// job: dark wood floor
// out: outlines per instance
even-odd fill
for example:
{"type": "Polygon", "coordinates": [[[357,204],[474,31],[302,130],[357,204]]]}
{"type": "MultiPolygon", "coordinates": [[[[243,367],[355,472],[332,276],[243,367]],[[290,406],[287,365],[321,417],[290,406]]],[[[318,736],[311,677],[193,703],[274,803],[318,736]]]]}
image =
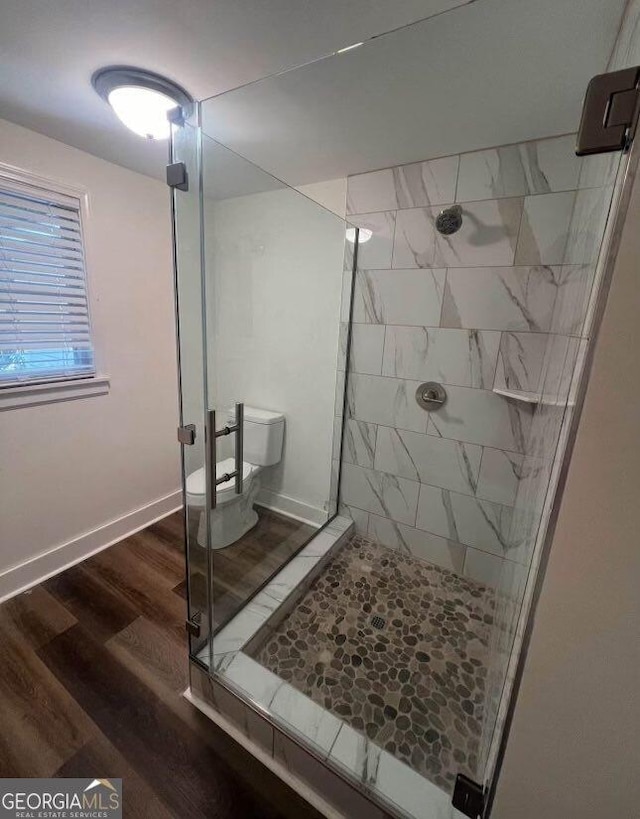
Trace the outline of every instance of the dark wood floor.
{"type": "MultiPolygon", "coordinates": [[[[317,528],[258,506],[258,524],[235,543],[223,549],[212,552],[213,562],[213,605],[214,625],[218,627],[229,621],[244,605],[248,599],[294,555],[316,532],[317,528]]],[[[192,600],[196,608],[206,608],[206,550],[197,544],[196,536],[199,512],[191,519],[190,532],[190,564],[192,600]]],[[[166,526],[174,530],[176,538],[182,538],[182,515],[175,515],[167,519],[166,526]]],[[[184,586],[181,591],[185,594],[184,586]]]]}
{"type": "Polygon", "coordinates": [[[173,515],[0,606],[0,639],[3,647],[0,668],[0,777],[122,777],[125,817],[241,819],[320,816],[315,811],[181,697],[188,680],[185,628],[184,567],[179,517],[173,515]]]}

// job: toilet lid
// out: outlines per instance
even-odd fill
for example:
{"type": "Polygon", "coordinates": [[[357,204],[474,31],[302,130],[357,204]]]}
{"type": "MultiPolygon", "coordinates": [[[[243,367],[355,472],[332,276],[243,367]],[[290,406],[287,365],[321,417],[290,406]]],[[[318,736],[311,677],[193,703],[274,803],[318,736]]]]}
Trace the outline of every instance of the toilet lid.
{"type": "MultiPolygon", "coordinates": [[[[204,467],[194,471],[188,476],[186,482],[186,490],[189,495],[204,496],[206,491],[205,469],[204,467]]],[[[230,473],[234,471],[235,467],[235,460],[232,458],[228,458],[221,461],[216,464],[216,474],[218,478],[225,473],[230,473]]],[[[227,490],[235,491],[235,479],[232,479],[216,486],[218,494],[227,490]]],[[[243,462],[243,480],[248,479],[254,470],[254,466],[246,462],[243,462]]]]}

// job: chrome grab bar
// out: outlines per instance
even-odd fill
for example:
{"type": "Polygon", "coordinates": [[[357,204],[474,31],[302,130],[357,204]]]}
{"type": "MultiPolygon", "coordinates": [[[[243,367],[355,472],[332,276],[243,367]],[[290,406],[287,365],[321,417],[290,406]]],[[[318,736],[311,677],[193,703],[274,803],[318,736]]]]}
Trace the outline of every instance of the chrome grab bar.
{"type": "Polygon", "coordinates": [[[243,439],[244,403],[235,403],[235,422],[232,426],[226,425],[220,430],[215,430],[215,410],[209,410],[208,418],[209,461],[213,476],[211,483],[210,509],[215,509],[217,504],[217,497],[216,486],[235,478],[235,494],[242,494],[243,488],[243,439]],[[233,472],[223,474],[220,478],[216,476],[217,455],[216,448],[216,438],[236,433],[235,448],[235,468],[233,472]]]}

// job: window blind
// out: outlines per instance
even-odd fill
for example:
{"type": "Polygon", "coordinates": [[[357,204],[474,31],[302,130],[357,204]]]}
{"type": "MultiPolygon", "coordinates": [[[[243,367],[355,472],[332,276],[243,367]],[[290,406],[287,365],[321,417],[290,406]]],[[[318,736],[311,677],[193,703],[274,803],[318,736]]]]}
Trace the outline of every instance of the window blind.
{"type": "Polygon", "coordinates": [[[0,178],[0,388],[19,384],[94,375],[95,369],[88,306],[80,205],[79,200],[0,178]]]}

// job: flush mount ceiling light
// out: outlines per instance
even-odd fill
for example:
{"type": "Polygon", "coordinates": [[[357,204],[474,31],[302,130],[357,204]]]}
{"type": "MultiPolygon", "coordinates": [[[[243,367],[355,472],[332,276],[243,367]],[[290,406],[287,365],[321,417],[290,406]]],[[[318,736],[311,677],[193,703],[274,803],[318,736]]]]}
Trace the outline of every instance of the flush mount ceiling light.
{"type": "Polygon", "coordinates": [[[124,66],[115,66],[101,69],[94,74],[91,81],[94,88],[103,99],[109,103],[120,120],[132,131],[142,137],[153,140],[166,139],[170,136],[170,125],[167,115],[172,108],[181,107],[185,116],[189,116],[194,100],[185,90],[173,82],[157,74],[137,68],[124,66]]]}

